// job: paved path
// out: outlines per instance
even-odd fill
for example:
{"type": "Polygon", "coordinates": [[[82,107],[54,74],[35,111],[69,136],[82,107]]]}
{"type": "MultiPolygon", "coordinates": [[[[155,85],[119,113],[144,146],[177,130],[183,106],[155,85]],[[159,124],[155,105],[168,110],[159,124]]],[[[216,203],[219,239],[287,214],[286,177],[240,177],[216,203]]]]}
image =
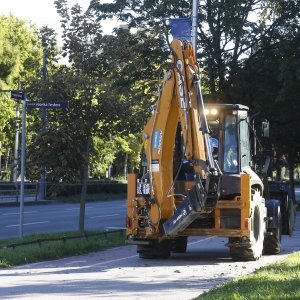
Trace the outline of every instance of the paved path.
{"type": "Polygon", "coordinates": [[[126,246],[92,254],[39,263],[8,269],[0,270],[0,299],[7,299],[131,299],[152,299],[157,300],[192,299],[201,293],[232,279],[251,272],[270,263],[283,259],[290,253],[300,250],[300,217],[299,212],[294,237],[283,236],[283,250],[280,255],[272,256],[264,256],[259,262],[234,262],[230,259],[228,249],[223,245],[228,241],[223,238],[194,238],[190,239],[187,253],[172,255],[170,259],[164,260],[145,260],[137,258],[135,246],[126,246]]]}

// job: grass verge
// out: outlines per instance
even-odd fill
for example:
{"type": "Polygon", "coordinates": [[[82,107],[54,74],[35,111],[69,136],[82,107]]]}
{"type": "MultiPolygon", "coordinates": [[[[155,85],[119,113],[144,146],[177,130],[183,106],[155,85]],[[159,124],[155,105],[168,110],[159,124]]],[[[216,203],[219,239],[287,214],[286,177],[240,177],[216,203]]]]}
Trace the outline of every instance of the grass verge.
{"type": "Polygon", "coordinates": [[[300,299],[300,252],[295,253],[290,255],[285,259],[280,262],[271,265],[263,268],[251,274],[233,281],[226,283],[221,286],[199,296],[196,299],[206,300],[211,299],[241,300],[258,299],[300,299]]]}
{"type": "MultiPolygon", "coordinates": [[[[42,261],[50,259],[55,259],[74,255],[78,255],[91,252],[103,250],[118,246],[125,245],[125,239],[124,232],[107,232],[106,236],[102,235],[93,236],[86,239],[85,237],[63,241],[44,241],[40,244],[23,245],[15,248],[1,248],[4,246],[11,244],[33,241],[39,239],[59,238],[75,236],[79,236],[79,232],[50,233],[52,234],[36,234],[25,237],[21,239],[17,238],[0,240],[0,267],[7,267],[42,261]]],[[[95,231],[85,231],[86,235],[98,233],[95,231]]]]}
{"type": "MultiPolygon", "coordinates": [[[[100,193],[96,194],[87,194],[86,199],[87,202],[98,201],[109,200],[126,199],[126,193],[100,193]]],[[[49,197],[49,200],[53,200],[61,202],[70,203],[79,203],[80,201],[80,194],[75,194],[77,195],[65,196],[53,196],[49,197]]]]}

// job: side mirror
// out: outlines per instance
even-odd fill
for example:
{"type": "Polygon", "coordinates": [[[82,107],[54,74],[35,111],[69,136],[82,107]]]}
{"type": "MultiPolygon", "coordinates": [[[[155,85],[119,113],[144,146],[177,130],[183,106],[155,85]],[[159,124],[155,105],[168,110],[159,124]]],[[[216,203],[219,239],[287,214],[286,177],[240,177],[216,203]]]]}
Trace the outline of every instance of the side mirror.
{"type": "Polygon", "coordinates": [[[262,122],[262,137],[268,138],[269,136],[269,121],[265,120],[263,121],[262,122]]]}

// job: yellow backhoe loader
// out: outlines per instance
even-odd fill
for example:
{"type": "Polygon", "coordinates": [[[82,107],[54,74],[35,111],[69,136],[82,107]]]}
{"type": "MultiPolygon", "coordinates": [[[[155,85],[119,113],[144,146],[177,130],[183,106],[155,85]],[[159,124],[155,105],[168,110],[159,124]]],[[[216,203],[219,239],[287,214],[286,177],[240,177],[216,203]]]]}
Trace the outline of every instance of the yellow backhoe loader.
{"type": "MultiPolygon", "coordinates": [[[[140,258],[167,258],[171,252],[186,252],[188,236],[211,236],[228,237],[228,245],[232,258],[236,260],[258,260],[264,253],[275,254],[280,252],[282,233],[290,234],[282,229],[292,225],[290,214],[282,218],[282,200],[270,200],[270,190],[266,198],[265,181],[253,171],[251,146],[252,127],[246,106],[235,104],[204,105],[200,85],[200,72],[196,61],[192,43],[175,39],[171,44],[171,67],[165,74],[157,102],[152,108],[152,115],[145,127],[142,134],[145,156],[143,172],[128,175],[127,216],[126,220],[127,232],[127,243],[136,244],[140,258]]],[[[264,128],[265,135],[268,128],[264,128]]]]}

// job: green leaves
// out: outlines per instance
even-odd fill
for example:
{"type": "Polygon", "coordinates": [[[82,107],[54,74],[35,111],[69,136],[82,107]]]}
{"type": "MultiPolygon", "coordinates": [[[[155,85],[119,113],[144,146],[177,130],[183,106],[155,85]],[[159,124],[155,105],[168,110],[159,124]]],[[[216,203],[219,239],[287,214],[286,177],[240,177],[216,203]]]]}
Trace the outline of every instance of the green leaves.
{"type": "Polygon", "coordinates": [[[0,15],[0,78],[5,84],[9,85],[16,84],[16,80],[21,76],[25,79],[32,75],[35,70],[36,61],[41,57],[41,53],[38,42],[38,38],[34,27],[30,26],[23,21],[12,16],[5,17],[0,15]]]}

